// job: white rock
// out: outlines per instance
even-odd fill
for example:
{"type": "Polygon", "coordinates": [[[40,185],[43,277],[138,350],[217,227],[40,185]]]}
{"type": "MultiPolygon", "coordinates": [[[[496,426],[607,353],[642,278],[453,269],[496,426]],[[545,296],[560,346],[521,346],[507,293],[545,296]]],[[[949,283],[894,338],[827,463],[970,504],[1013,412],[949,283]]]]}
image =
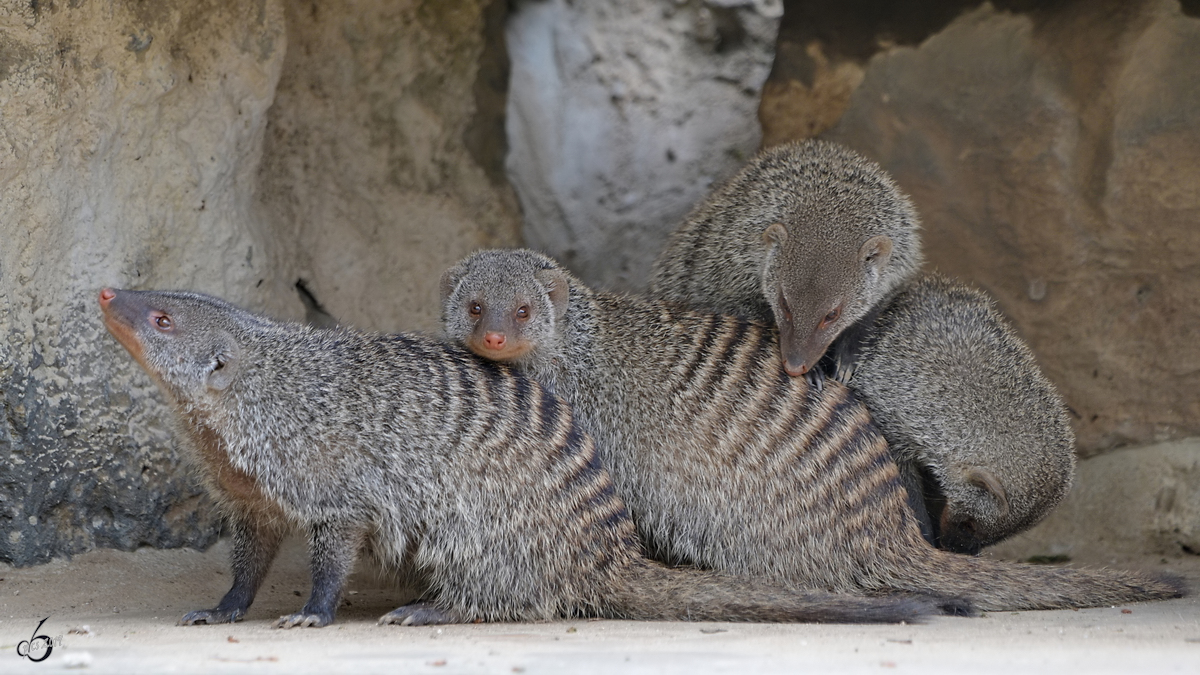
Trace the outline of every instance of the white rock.
{"type": "Polygon", "coordinates": [[[507,123],[510,150],[506,168],[524,207],[526,244],[560,258],[589,283],[628,289],[644,287],[649,268],[670,231],[711,186],[732,174],[757,150],[762,134],[756,115],[762,85],[770,70],[782,4],[774,0],[689,3],[595,0],[584,3],[549,0],[518,3],[508,25],[507,40],[512,66],[507,123]]]}

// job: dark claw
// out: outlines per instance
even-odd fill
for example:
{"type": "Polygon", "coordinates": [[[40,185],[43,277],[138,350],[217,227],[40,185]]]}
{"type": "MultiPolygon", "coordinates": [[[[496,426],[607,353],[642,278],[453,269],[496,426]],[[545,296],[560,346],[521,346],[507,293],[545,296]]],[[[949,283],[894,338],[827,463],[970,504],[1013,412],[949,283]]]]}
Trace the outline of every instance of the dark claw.
{"type": "Polygon", "coordinates": [[[244,609],[224,610],[212,609],[210,610],[199,610],[191,612],[185,615],[179,620],[178,625],[219,624],[241,621],[246,612],[244,609]]]}
{"type": "Polygon", "coordinates": [[[407,626],[413,626],[434,625],[456,623],[463,623],[462,619],[456,613],[442,610],[429,603],[421,602],[415,602],[398,608],[381,617],[378,622],[380,625],[397,624],[407,626]]]}
{"type": "Polygon", "coordinates": [[[811,368],[804,376],[809,386],[817,392],[821,392],[823,389],[826,377],[822,368],[811,368]]]}
{"type": "Polygon", "coordinates": [[[854,364],[845,360],[839,362],[832,378],[845,385],[849,385],[855,371],[854,364]]]}
{"type": "Polygon", "coordinates": [[[280,628],[307,627],[322,627],[333,623],[333,616],[314,613],[309,613],[299,612],[294,614],[282,616],[275,622],[275,627],[280,628]]]}

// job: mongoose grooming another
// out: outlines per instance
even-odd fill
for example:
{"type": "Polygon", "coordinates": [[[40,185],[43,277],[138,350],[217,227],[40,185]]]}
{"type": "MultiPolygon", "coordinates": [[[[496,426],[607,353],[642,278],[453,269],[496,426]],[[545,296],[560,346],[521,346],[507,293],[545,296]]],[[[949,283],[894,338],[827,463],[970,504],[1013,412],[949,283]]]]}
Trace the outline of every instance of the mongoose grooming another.
{"type": "Polygon", "coordinates": [[[700,570],[667,568],[642,558],[634,526],[600,463],[592,440],[573,419],[570,407],[526,377],[424,336],[318,329],[266,319],[205,295],[177,292],[141,292],[104,289],[99,296],[107,328],[155,380],[176,411],[181,439],[199,455],[209,489],[220,500],[233,531],[233,586],[215,608],[187,613],[181,623],[220,623],[240,620],[255,597],[286,530],[295,526],[308,533],[312,576],[312,594],[300,612],[280,618],[278,626],[322,626],[332,623],[345,580],[365,542],[387,567],[412,571],[427,583],[426,602],[403,606],[382,617],[381,623],[417,624],[591,616],[648,619],[899,622],[935,609],[929,600],[911,597],[864,597],[824,592],[802,593],[700,570]]]}
{"type": "Polygon", "coordinates": [[[818,386],[824,375],[816,365],[842,333],[865,317],[901,284],[918,272],[922,262],[918,217],[910,201],[880,166],[841,146],[816,140],[779,146],[763,152],[697,208],[674,233],[652,269],[650,291],[655,296],[723,314],[777,323],[783,366],[791,376],[806,375],[818,386]]]}
{"type": "Polygon", "coordinates": [[[651,551],[660,556],[744,576],[805,587],[860,591],[905,591],[962,597],[986,610],[1082,607],[1180,596],[1179,582],[1121,572],[1044,568],[958,555],[933,548],[921,537],[885,442],[851,391],[833,380],[820,391],[774,366],[779,356],[776,332],[762,325],[728,317],[685,310],[669,303],[592,291],[550,259],[531,251],[482,251],[453,266],[442,278],[443,318],[448,335],[480,355],[505,359],[565,397],[595,442],[651,551]]]}
{"type": "Polygon", "coordinates": [[[948,281],[917,276],[921,261],[918,219],[911,203],[881,167],[844,147],[818,140],[766,150],[690,215],[655,263],[651,294],[691,306],[773,322],[779,327],[785,371],[792,375],[803,373],[819,386],[827,373],[858,391],[896,453],[913,508],[929,541],[949,550],[970,554],[1034,525],[1069,491],[1074,467],[1074,435],[1064,416],[1065,406],[1021,340],[983,294],[948,281]],[[860,352],[873,343],[872,357],[864,361],[860,352]]]}
{"type": "Polygon", "coordinates": [[[931,504],[932,535],[942,548],[969,554],[1035,524],[1058,504],[1070,488],[1075,461],[1074,437],[1063,401],[1037,365],[1033,355],[984,293],[933,273],[905,284],[866,330],[849,386],[860,394],[900,463],[928,472],[924,487],[934,493],[942,504],[931,504]]]}

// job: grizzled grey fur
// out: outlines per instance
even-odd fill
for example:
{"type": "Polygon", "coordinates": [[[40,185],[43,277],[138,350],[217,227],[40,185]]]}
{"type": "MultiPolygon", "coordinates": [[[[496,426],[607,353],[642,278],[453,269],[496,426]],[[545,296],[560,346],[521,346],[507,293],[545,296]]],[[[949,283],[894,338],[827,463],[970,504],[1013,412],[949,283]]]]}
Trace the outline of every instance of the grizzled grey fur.
{"type": "Polygon", "coordinates": [[[804,587],[873,592],[905,591],[965,598],[986,610],[1095,606],[1178,596],[1183,590],[1177,581],[1124,572],[1044,568],[958,555],[933,548],[922,537],[887,446],[864,407],[848,388],[834,381],[818,391],[803,378],[788,378],[776,365],[780,353],[775,330],[761,324],[686,309],[670,303],[592,291],[549,258],[528,250],[477,252],[443,275],[443,320],[448,335],[479,355],[507,361],[565,397],[592,436],[651,551],[660,557],[765,580],[804,587]]]}
{"type": "Polygon", "coordinates": [[[694,212],[673,236],[657,262],[651,288],[656,295],[692,306],[773,321],[779,326],[785,371],[820,384],[827,373],[860,392],[894,451],[925,537],[942,548],[970,554],[1027,528],[1043,518],[1069,490],[1074,466],[1074,436],[1063,415],[1065,405],[1041,372],[1026,346],[981,293],[941,279],[920,278],[919,222],[910,201],[878,165],[841,146],[818,140],[766,150],[694,212]],[[861,356],[865,344],[873,345],[868,360],[861,356]]]}
{"type": "Polygon", "coordinates": [[[100,295],[106,326],[156,381],[177,412],[181,436],[200,460],[208,486],[224,507],[233,531],[233,586],[215,608],[185,614],[182,624],[238,621],[250,606],[286,531],[296,527],[308,534],[313,585],[310,599],[299,612],[279,618],[279,626],[322,626],[332,623],[345,581],[361,548],[367,547],[386,566],[425,581],[424,601],[399,608],[381,618],[381,623],[417,624],[593,616],[644,619],[792,621],[895,621],[911,619],[933,608],[927,599],[900,596],[872,598],[824,592],[802,592],[695,569],[670,569],[644,559],[632,522],[593,446],[565,403],[529,379],[427,337],[322,329],[268,320],[214,298],[190,293],[105,290],[100,295]]]}

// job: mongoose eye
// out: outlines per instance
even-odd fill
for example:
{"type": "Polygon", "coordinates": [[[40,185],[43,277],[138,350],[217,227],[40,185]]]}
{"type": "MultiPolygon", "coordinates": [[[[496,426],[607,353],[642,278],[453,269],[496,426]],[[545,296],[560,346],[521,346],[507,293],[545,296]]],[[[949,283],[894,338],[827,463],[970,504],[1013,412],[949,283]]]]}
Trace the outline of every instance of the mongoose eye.
{"type": "Polygon", "coordinates": [[[839,306],[830,311],[822,320],[819,328],[824,328],[830,324],[838,320],[842,310],[841,306],[839,306]]]}
{"type": "Polygon", "coordinates": [[[482,312],[482,308],[481,303],[475,302],[470,305],[468,311],[471,316],[480,316],[482,312]]]}
{"type": "Polygon", "coordinates": [[[778,295],[778,303],[788,321],[792,321],[792,312],[788,303],[781,290],[778,295]]]}
{"type": "Polygon", "coordinates": [[[516,317],[520,320],[528,320],[530,313],[529,306],[521,306],[516,312],[516,317]]]}
{"type": "Polygon", "coordinates": [[[154,320],[155,325],[162,331],[170,331],[173,327],[173,323],[170,317],[164,314],[162,315],[158,315],[154,320]]]}

